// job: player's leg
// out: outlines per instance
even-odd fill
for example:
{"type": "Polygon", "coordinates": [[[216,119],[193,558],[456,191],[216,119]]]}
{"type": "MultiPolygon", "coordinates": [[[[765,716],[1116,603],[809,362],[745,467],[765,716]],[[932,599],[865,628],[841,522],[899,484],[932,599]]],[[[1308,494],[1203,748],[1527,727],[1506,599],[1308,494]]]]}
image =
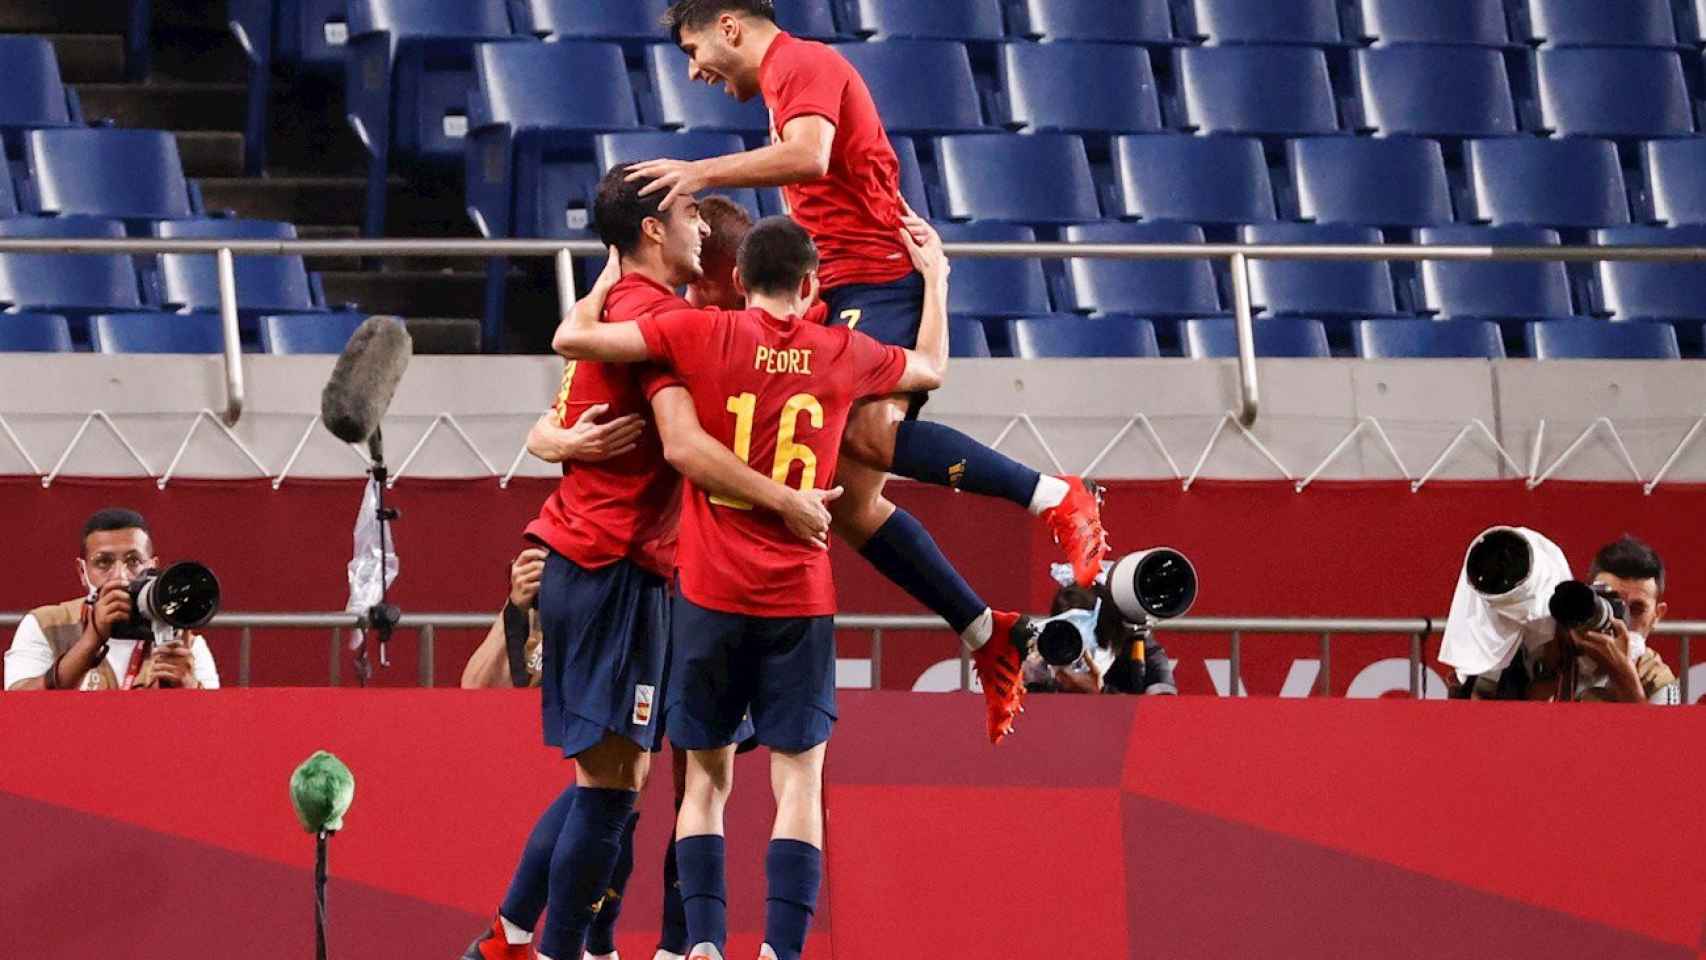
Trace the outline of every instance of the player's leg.
{"type": "MultiPolygon", "coordinates": [[[[670,836],[663,867],[662,911],[659,944],[653,960],[682,960],[688,948],[686,919],[680,889],[676,842],[675,821],[672,819],[670,836]]],[[[678,819],[685,795],[687,751],[677,748],[671,748],[671,777],[673,793],[673,809],[678,819]]]]}
{"type": "Polygon", "coordinates": [[[584,960],[613,960],[616,956],[615,929],[623,908],[627,885],[632,875],[634,866],[633,841],[640,815],[637,810],[629,818],[621,838],[621,846],[608,886],[587,933],[584,960]]]}
{"type": "Polygon", "coordinates": [[[973,659],[985,696],[990,739],[997,740],[1009,733],[1023,697],[1020,650],[1028,648],[1029,620],[1016,613],[992,610],[957,572],[919,520],[881,496],[888,475],[851,461],[838,464],[837,483],[845,488],[842,496],[831,504],[835,534],[859,551],[881,574],[947,622],[973,654],[973,659]]]}
{"type": "Polygon", "coordinates": [[[725,862],[724,813],[732,791],[734,743],[718,749],[689,751],[683,804],[678,816],[676,850],[682,905],[686,921],[690,960],[722,960],[727,938],[727,900],[725,862]]]}

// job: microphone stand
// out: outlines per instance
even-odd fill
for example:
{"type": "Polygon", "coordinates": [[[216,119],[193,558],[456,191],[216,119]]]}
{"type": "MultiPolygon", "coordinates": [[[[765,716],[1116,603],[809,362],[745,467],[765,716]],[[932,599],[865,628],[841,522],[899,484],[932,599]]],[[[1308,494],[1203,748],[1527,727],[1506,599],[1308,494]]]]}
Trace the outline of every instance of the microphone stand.
{"type": "MultiPolygon", "coordinates": [[[[387,538],[388,522],[400,519],[400,510],[386,506],[385,495],[389,473],[384,461],[381,431],[376,430],[369,442],[372,464],[370,472],[376,491],[380,541],[380,573],[381,595],[379,603],[370,607],[359,625],[375,629],[379,633],[380,665],[389,667],[388,645],[402,615],[399,607],[388,602],[387,560],[389,553],[387,538]]],[[[368,648],[364,638],[357,655],[356,668],[359,684],[364,687],[372,674],[372,666],[368,659],[368,648]]]]}

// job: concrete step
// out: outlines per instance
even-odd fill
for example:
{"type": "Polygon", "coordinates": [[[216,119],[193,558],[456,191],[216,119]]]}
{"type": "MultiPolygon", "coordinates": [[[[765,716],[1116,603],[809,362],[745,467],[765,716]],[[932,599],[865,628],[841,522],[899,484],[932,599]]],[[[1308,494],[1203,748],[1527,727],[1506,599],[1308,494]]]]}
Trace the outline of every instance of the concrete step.
{"type": "Polygon", "coordinates": [[[456,355],[477,354],[481,352],[481,325],[479,321],[468,318],[418,318],[405,318],[405,325],[413,340],[415,354],[452,354],[456,355]]]}
{"type": "MultiPolygon", "coordinates": [[[[337,226],[360,226],[365,198],[365,180],[355,177],[270,177],[265,179],[209,178],[201,181],[203,196],[208,209],[230,209],[245,217],[286,220],[300,225],[337,226]]],[[[394,177],[390,185],[387,234],[391,236],[471,236],[475,231],[468,221],[460,197],[423,193],[394,177]]]]}
{"type": "Polygon", "coordinates": [[[0,31],[38,33],[97,33],[122,34],[127,30],[129,4],[121,0],[77,0],[71,3],[64,0],[5,0],[0,5],[0,31]]]}
{"type": "Polygon", "coordinates": [[[170,0],[166,2],[154,1],[153,8],[153,25],[156,32],[178,28],[191,28],[205,31],[222,30],[226,29],[227,0],[170,0]]]}
{"type": "Polygon", "coordinates": [[[62,79],[66,83],[96,83],[119,82],[124,79],[125,61],[124,41],[122,36],[105,34],[73,34],[60,33],[45,36],[55,48],[62,79]]]}
{"type": "Polygon", "coordinates": [[[226,24],[220,23],[216,28],[156,28],[149,80],[151,84],[225,82],[230,83],[247,83],[250,63],[226,24]]]}
{"type": "MultiPolygon", "coordinates": [[[[322,274],[328,303],[357,303],[364,312],[413,317],[454,317],[479,318],[483,313],[485,278],[483,272],[356,272],[332,271],[322,274]]],[[[545,348],[556,325],[555,287],[530,282],[523,274],[513,274],[507,286],[506,314],[510,319],[509,346],[537,350],[545,348]]]]}
{"type": "Polygon", "coordinates": [[[243,175],[244,136],[240,133],[219,131],[180,131],[175,133],[181,158],[186,175],[193,177],[235,177],[243,175]]]}
{"type": "Polygon", "coordinates": [[[76,88],[82,101],[85,117],[90,120],[110,119],[123,127],[175,130],[242,131],[246,88],[242,83],[197,83],[193,84],[78,84],[76,88]]]}
{"type": "MultiPolygon", "coordinates": [[[[359,227],[352,226],[298,225],[297,232],[300,239],[327,240],[351,240],[359,238],[359,227]]],[[[363,269],[362,258],[351,256],[306,257],[307,268],[312,271],[332,271],[355,272],[363,269]]]]}

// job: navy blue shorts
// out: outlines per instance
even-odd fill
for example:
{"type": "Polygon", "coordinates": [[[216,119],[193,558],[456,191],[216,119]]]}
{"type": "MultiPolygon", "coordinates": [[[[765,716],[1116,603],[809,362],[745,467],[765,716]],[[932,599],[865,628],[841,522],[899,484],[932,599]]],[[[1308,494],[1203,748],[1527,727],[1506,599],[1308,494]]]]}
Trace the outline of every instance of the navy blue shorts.
{"type": "Polygon", "coordinates": [[[678,595],[675,599],[672,628],[674,633],[668,715],[668,734],[673,746],[691,750],[715,750],[740,741],[740,724],[749,711],[758,744],[787,753],[802,752],[827,741],[836,718],[835,693],[835,643],[833,617],[764,618],[707,610],[678,595]]]}
{"type": "Polygon", "coordinates": [[[543,635],[542,716],[544,740],[570,758],[600,743],[608,733],[625,737],[644,749],[655,749],[661,738],[670,632],[670,591],[668,581],[625,560],[597,570],[587,570],[554,551],[548,555],[537,601],[543,635]]]}
{"type": "MultiPolygon", "coordinates": [[[[909,349],[916,349],[924,299],[924,281],[920,274],[914,272],[898,280],[884,284],[858,284],[841,286],[824,292],[822,296],[829,310],[828,326],[845,326],[868,335],[883,343],[909,349]]],[[[928,394],[920,392],[912,395],[907,418],[915,419],[927,400],[928,394]]]]}

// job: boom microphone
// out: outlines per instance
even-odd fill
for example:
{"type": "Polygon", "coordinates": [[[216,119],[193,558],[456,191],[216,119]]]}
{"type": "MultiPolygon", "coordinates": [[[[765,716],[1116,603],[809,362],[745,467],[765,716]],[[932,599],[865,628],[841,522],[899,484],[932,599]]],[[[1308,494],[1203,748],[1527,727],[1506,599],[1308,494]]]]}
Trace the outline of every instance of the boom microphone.
{"type": "Polygon", "coordinates": [[[332,372],[322,394],[321,416],[327,429],[339,439],[352,444],[366,443],[374,439],[412,356],[412,339],[400,319],[394,317],[374,316],[365,321],[352,336],[332,372]]]}

